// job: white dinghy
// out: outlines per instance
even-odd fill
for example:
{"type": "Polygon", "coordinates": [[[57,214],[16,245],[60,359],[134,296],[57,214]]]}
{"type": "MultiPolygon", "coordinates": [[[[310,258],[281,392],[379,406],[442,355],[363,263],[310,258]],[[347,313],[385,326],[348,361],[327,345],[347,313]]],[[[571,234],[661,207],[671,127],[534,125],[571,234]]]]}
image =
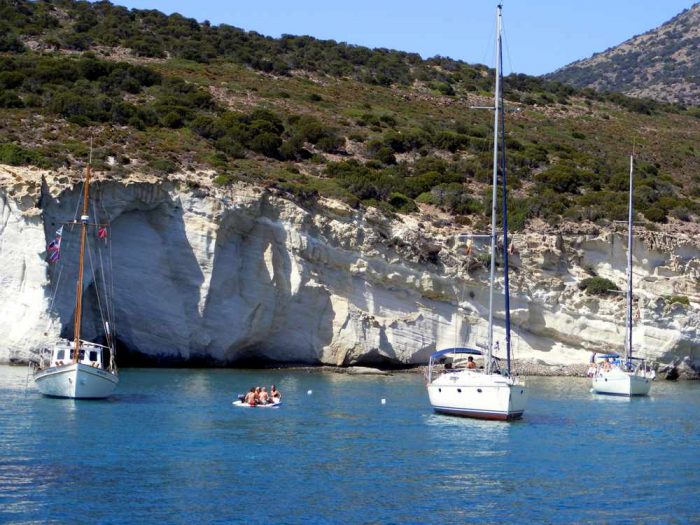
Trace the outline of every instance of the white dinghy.
{"type": "Polygon", "coordinates": [[[245,408],[277,408],[281,406],[282,402],[280,401],[275,401],[271,403],[260,404],[256,404],[252,405],[243,401],[239,399],[231,403],[233,406],[245,408]]]}

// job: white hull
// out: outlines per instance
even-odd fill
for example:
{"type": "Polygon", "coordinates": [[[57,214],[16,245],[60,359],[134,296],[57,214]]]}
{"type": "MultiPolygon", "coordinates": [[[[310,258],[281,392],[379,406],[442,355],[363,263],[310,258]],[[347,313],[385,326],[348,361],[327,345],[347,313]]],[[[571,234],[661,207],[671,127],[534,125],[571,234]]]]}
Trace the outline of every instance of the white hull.
{"type": "Polygon", "coordinates": [[[592,379],[592,388],[595,393],[602,394],[624,396],[643,396],[649,393],[651,386],[652,378],[630,372],[626,372],[619,369],[614,369],[609,371],[602,371],[596,374],[592,379]]]}
{"type": "Polygon", "coordinates": [[[483,419],[498,420],[510,420],[522,418],[527,403],[528,391],[527,387],[516,379],[508,378],[495,374],[488,375],[478,371],[462,370],[442,374],[428,385],[428,391],[431,405],[436,412],[445,414],[483,419]]]}
{"type": "Polygon", "coordinates": [[[251,405],[240,400],[232,402],[232,405],[239,407],[248,408],[276,408],[281,405],[281,401],[277,401],[272,403],[257,405],[251,405]]]}
{"type": "Polygon", "coordinates": [[[54,397],[77,399],[101,399],[110,396],[118,384],[118,376],[110,372],[81,363],[72,363],[67,365],[48,368],[37,372],[34,377],[38,390],[44,395],[54,397]]]}

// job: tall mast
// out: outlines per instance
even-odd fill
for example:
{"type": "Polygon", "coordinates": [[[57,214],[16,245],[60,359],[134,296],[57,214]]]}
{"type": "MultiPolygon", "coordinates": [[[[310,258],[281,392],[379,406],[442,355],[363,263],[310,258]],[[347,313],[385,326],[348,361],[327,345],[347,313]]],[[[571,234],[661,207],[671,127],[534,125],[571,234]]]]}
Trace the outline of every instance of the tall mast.
{"type": "Polygon", "coordinates": [[[627,304],[626,327],[625,356],[625,361],[629,360],[632,356],[632,332],[633,324],[632,313],[633,291],[632,257],[633,243],[633,174],[634,164],[633,153],[630,157],[629,192],[628,217],[628,238],[627,261],[627,304]]]}
{"type": "Polygon", "coordinates": [[[501,64],[498,58],[501,54],[501,7],[500,3],[497,7],[496,44],[496,64],[494,98],[494,133],[493,156],[492,191],[492,216],[491,225],[490,272],[489,285],[490,289],[489,300],[489,316],[488,341],[485,368],[485,373],[491,373],[492,369],[493,341],[494,286],[495,276],[495,266],[497,238],[496,224],[497,216],[497,194],[498,172],[498,144],[499,140],[500,88],[501,64]]]}
{"type": "Polygon", "coordinates": [[[91,170],[91,164],[88,163],[84,182],[83,193],[83,206],[81,219],[80,255],[78,277],[76,287],[76,301],[74,325],[74,349],[75,347],[74,362],[77,363],[79,359],[82,306],[84,262],[84,256],[86,244],[87,232],[87,225],[89,218],[89,189],[91,170]]]}
{"type": "MultiPolygon", "coordinates": [[[[501,166],[502,200],[503,258],[504,290],[505,326],[506,356],[508,377],[511,373],[511,342],[510,319],[509,275],[509,255],[508,232],[507,188],[506,165],[505,128],[505,111],[501,110],[501,166]]],[[[502,76],[502,46],[499,44],[499,54],[497,58],[500,73],[502,76]]],[[[502,82],[500,84],[501,91],[498,94],[502,108],[504,107],[502,82]]],[[[501,36],[500,31],[498,36],[500,44],[501,36]]]]}

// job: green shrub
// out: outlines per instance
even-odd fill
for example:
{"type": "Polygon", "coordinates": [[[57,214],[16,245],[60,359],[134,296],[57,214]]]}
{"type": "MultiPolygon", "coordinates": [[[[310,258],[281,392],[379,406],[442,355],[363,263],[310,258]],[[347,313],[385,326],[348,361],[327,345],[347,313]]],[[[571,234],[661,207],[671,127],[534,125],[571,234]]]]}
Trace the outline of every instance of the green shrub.
{"type": "Polygon", "coordinates": [[[230,185],[236,180],[234,176],[227,174],[223,173],[225,174],[220,174],[215,177],[213,181],[215,185],[222,186],[226,186],[230,185]]]}
{"type": "Polygon", "coordinates": [[[434,146],[440,149],[447,150],[453,153],[461,149],[465,149],[469,146],[470,142],[469,136],[450,131],[441,131],[436,137],[434,141],[434,146]]]}
{"type": "Polygon", "coordinates": [[[586,173],[581,170],[566,164],[558,164],[546,170],[537,175],[535,179],[538,183],[544,187],[559,193],[576,193],[591,180],[590,174],[586,173]]]}
{"type": "Polygon", "coordinates": [[[455,94],[454,88],[449,83],[445,82],[432,82],[430,85],[431,89],[435,90],[444,95],[449,96],[454,96],[455,94]]]}
{"type": "Polygon", "coordinates": [[[460,215],[468,215],[481,212],[483,208],[482,203],[475,199],[468,192],[466,187],[462,184],[458,182],[453,182],[435,185],[430,191],[430,197],[424,193],[419,196],[420,198],[419,202],[432,204],[437,206],[446,211],[460,215]]]}
{"type": "Polygon", "coordinates": [[[0,144],[0,163],[14,166],[27,165],[33,165],[39,167],[46,168],[50,166],[49,161],[36,151],[26,149],[18,145],[10,143],[3,144],[0,144]]]}
{"type": "Polygon", "coordinates": [[[251,150],[271,158],[279,158],[280,154],[279,149],[282,144],[282,139],[277,135],[268,132],[264,132],[255,136],[252,140],[249,141],[248,145],[251,150]]]}
{"type": "Polygon", "coordinates": [[[386,146],[382,146],[374,153],[373,158],[381,163],[385,165],[391,165],[396,164],[396,159],[392,150],[386,146]]]}
{"type": "Polygon", "coordinates": [[[156,159],[149,162],[149,167],[158,172],[167,174],[174,173],[177,169],[177,164],[169,159],[156,159]]]}
{"type": "Polygon", "coordinates": [[[608,279],[600,277],[591,277],[583,280],[578,284],[579,289],[589,294],[601,296],[609,295],[620,289],[612,282],[608,279]]]}
{"type": "Polygon", "coordinates": [[[0,34],[0,52],[20,53],[25,51],[25,47],[15,34],[11,33],[0,34]]]}
{"type": "Polygon", "coordinates": [[[229,136],[225,136],[216,140],[214,144],[217,149],[234,158],[239,159],[245,158],[246,154],[244,146],[239,142],[233,138],[229,136]]]}
{"type": "Polygon", "coordinates": [[[687,207],[683,206],[678,207],[673,209],[669,214],[673,217],[684,222],[689,222],[691,219],[691,211],[687,207]]]}
{"type": "Polygon", "coordinates": [[[690,302],[688,296],[671,295],[669,296],[665,296],[664,299],[667,304],[671,305],[675,304],[679,304],[685,306],[690,306],[690,302]]]}
{"type": "Polygon", "coordinates": [[[344,138],[333,134],[329,134],[324,136],[318,140],[316,145],[323,151],[327,153],[333,153],[338,151],[345,143],[344,138]]]}
{"type": "Polygon", "coordinates": [[[388,202],[397,212],[404,213],[409,213],[417,211],[417,207],[414,201],[403,194],[398,192],[393,192],[389,195],[388,202]]]}
{"type": "Polygon", "coordinates": [[[666,213],[663,209],[656,207],[649,207],[642,212],[646,218],[650,221],[658,223],[666,223],[666,213]]]}
{"type": "Polygon", "coordinates": [[[20,108],[24,107],[24,103],[21,98],[19,98],[15,92],[9,90],[0,92],[0,108],[20,108]]]}

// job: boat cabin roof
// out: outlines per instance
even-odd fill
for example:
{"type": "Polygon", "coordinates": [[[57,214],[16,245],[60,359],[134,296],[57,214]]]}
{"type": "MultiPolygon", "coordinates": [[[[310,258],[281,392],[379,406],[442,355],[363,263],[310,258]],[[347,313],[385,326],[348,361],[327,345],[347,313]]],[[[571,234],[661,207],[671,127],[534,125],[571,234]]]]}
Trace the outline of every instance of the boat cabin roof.
{"type": "Polygon", "coordinates": [[[434,353],[429,358],[434,359],[445,356],[448,357],[454,357],[458,355],[483,355],[483,352],[480,350],[464,347],[456,347],[454,348],[449,348],[438,351],[434,353]]]}
{"type": "MultiPolygon", "coordinates": [[[[607,358],[619,359],[623,358],[621,355],[613,353],[609,353],[611,354],[605,354],[597,355],[596,354],[595,359],[609,359],[607,358]]],[[[633,356],[626,359],[633,360],[637,360],[641,361],[645,360],[644,358],[633,356]]]]}

